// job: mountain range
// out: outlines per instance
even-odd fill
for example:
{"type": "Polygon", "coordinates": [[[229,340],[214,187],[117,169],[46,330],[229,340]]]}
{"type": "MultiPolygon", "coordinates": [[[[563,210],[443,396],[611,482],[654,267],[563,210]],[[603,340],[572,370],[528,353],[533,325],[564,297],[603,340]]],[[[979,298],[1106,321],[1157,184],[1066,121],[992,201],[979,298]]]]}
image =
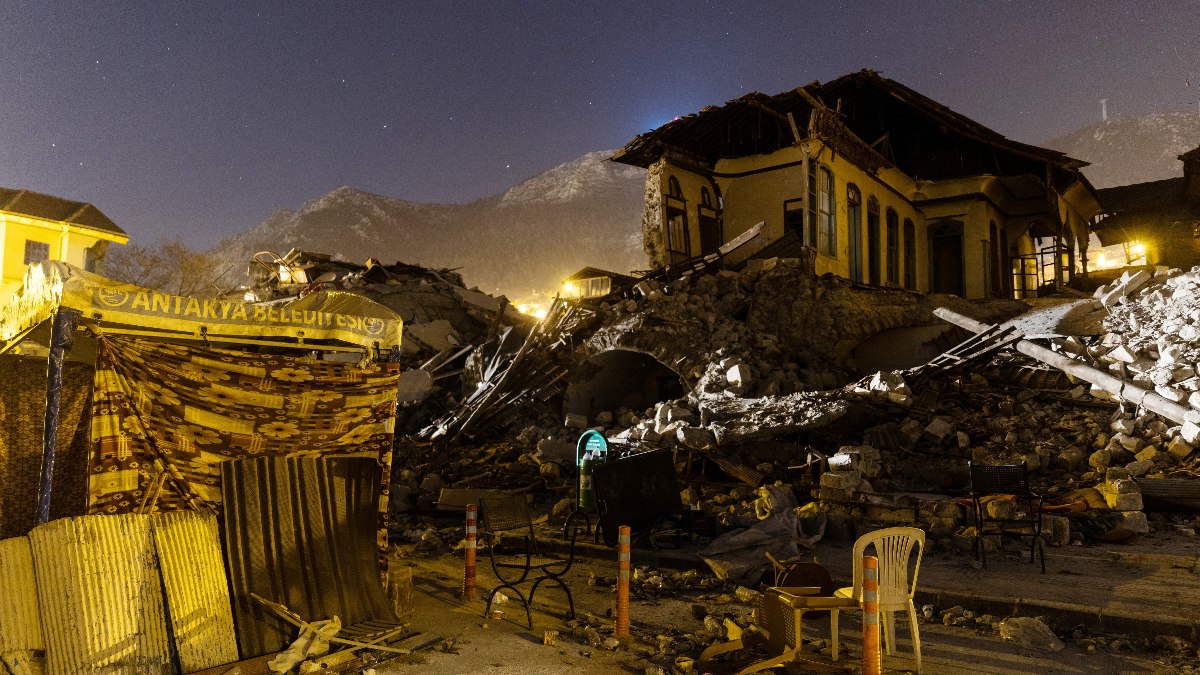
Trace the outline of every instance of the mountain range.
{"type": "MultiPolygon", "coordinates": [[[[283,255],[293,248],[325,253],[356,263],[373,257],[384,263],[402,262],[438,268],[459,268],[467,283],[489,293],[510,295],[514,300],[555,294],[561,280],[587,265],[624,273],[648,266],[640,238],[645,171],[607,160],[614,152],[597,150],[521,182],[503,193],[465,204],[427,204],[378,195],[343,186],[291,210],[280,210],[248,231],[221,242],[212,253],[224,260],[248,260],[255,252],[267,250],[283,255]]],[[[1083,172],[1097,188],[1155,180],[1181,175],[1182,167],[1176,156],[1200,145],[1200,114],[1176,112],[1124,117],[1098,123],[1042,144],[1091,163],[1083,172]]]]}
{"type": "Polygon", "coordinates": [[[501,194],[460,205],[419,203],[373,194],[344,185],[293,210],[280,210],[248,231],[223,241],[211,253],[223,260],[248,260],[259,250],[283,255],[293,248],[329,254],[359,264],[372,257],[386,264],[399,261],[434,268],[459,268],[467,283],[489,293],[506,294],[515,299],[555,294],[562,280],[587,265],[625,273],[647,267],[640,231],[645,170],[608,161],[614,151],[591,152],[524,181],[501,194]]]}
{"type": "Polygon", "coordinates": [[[1163,179],[1182,175],[1182,165],[1177,156],[1200,145],[1200,113],[1168,112],[1116,118],[1100,122],[1047,142],[1044,146],[1092,164],[1082,169],[1084,174],[1095,187],[1104,188],[1163,179]]]}

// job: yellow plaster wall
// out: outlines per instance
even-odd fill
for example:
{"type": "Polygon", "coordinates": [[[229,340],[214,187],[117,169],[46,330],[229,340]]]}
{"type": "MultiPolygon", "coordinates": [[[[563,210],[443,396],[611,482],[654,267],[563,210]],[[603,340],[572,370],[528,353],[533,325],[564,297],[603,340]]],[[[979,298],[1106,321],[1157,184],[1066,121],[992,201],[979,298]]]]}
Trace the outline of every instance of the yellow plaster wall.
{"type": "Polygon", "coordinates": [[[717,205],[717,197],[707,177],[675,165],[668,164],[663,171],[661,179],[661,193],[663,197],[662,213],[660,215],[660,222],[665,224],[668,203],[677,204],[677,201],[668,197],[668,189],[670,177],[675,177],[679,183],[685,205],[689,242],[688,256],[700,255],[699,206],[701,202],[701,188],[707,187],[712,195],[713,205],[717,205]]]}
{"type": "Polygon", "coordinates": [[[3,247],[0,259],[0,302],[5,302],[22,284],[27,266],[24,261],[25,245],[27,240],[45,243],[49,245],[49,259],[63,261],[81,268],[85,266],[86,250],[100,241],[99,237],[91,236],[62,224],[13,214],[0,213],[0,233],[3,237],[3,247]]]}
{"type": "Polygon", "coordinates": [[[806,152],[803,147],[789,147],[770,154],[719,160],[715,167],[716,178],[724,201],[724,240],[729,241],[761,222],[765,223],[762,234],[730,255],[731,263],[744,260],[783,235],[784,201],[804,197],[805,173],[803,162],[806,152]],[[787,165],[802,162],[794,166],[787,165]]]}
{"type": "MultiPolygon", "coordinates": [[[[871,174],[812,139],[801,144],[768,154],[718,160],[713,170],[719,192],[713,191],[714,204],[719,196],[723,198],[723,240],[728,242],[760,222],[765,223],[762,235],[728,256],[731,264],[744,260],[784,235],[784,202],[807,197],[807,169],[804,162],[809,157],[833,172],[837,228],[836,256],[816,255],[815,272],[849,277],[849,221],[847,187],[852,183],[858,187],[862,197],[860,266],[865,280],[870,278],[867,227],[867,204],[873,196],[880,205],[880,277],[886,284],[887,210],[894,209],[899,216],[900,284],[904,285],[904,220],[912,220],[915,232],[915,290],[928,291],[930,283],[928,224],[947,217],[963,222],[963,260],[965,297],[984,298],[989,282],[985,257],[990,241],[990,222],[995,221],[1000,232],[1011,222],[995,205],[1008,209],[1020,206],[1008,189],[992,176],[977,176],[947,181],[916,181],[893,167],[871,174]]],[[[686,202],[691,254],[699,254],[699,207],[701,186],[713,190],[708,176],[668,164],[662,178],[664,194],[670,174],[678,178],[686,202]]],[[[1060,198],[1060,211],[1074,230],[1086,231],[1089,207],[1077,194],[1060,198]]],[[[1031,245],[1014,236],[1009,226],[1008,243],[1023,252],[1031,245]]],[[[1012,274],[1006,268],[1001,275],[1012,274]]]]}

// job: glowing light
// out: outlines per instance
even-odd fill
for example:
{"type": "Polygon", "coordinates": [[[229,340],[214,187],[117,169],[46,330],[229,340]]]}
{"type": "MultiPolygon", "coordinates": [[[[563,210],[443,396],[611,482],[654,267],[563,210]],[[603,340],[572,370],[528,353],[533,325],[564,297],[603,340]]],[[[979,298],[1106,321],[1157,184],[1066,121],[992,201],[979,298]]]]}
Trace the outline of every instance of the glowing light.
{"type": "Polygon", "coordinates": [[[1134,243],[1130,249],[1131,254],[1134,258],[1138,258],[1144,256],[1146,252],[1146,249],[1144,245],[1140,243],[1134,243]]]}
{"type": "Polygon", "coordinates": [[[548,308],[544,306],[535,304],[523,304],[517,304],[516,308],[520,313],[535,317],[539,320],[543,319],[546,315],[548,311],[548,308]]]}
{"type": "Polygon", "coordinates": [[[563,294],[567,296],[575,297],[579,297],[580,293],[580,289],[572,282],[568,281],[563,284],[563,294]]]}

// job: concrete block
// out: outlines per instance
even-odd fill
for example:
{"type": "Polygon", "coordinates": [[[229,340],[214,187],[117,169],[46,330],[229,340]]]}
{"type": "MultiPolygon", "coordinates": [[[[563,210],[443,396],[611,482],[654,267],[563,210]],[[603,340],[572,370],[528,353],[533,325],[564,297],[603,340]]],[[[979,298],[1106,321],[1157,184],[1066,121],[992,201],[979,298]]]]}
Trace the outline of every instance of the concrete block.
{"type": "Polygon", "coordinates": [[[862,482],[862,477],[860,473],[856,471],[830,471],[822,474],[820,481],[821,488],[827,487],[842,490],[853,490],[858,489],[862,482]]]}
{"type": "Polygon", "coordinates": [[[1174,437],[1168,445],[1167,451],[1171,456],[1178,460],[1184,459],[1192,454],[1194,447],[1180,437],[1174,437]]]}
{"type": "Polygon", "coordinates": [[[1187,420],[1182,426],[1180,432],[1180,437],[1186,442],[1194,446],[1200,441],[1200,425],[1193,421],[1187,420]]]}
{"type": "Polygon", "coordinates": [[[565,417],[564,426],[571,429],[582,430],[587,428],[588,424],[587,417],[583,415],[574,413],[568,413],[565,417]]]}
{"type": "Polygon", "coordinates": [[[1144,461],[1140,460],[1129,463],[1125,467],[1133,477],[1140,477],[1145,475],[1152,469],[1154,465],[1152,461],[1144,461]]]}
{"type": "Polygon", "coordinates": [[[1107,469],[1112,460],[1112,452],[1107,449],[1102,449],[1094,452],[1088,457],[1088,463],[1093,469],[1100,470],[1107,469]]]}
{"type": "Polygon", "coordinates": [[[1143,440],[1137,437],[1126,434],[1115,434],[1112,440],[1120,444],[1125,450],[1137,453],[1143,446],[1143,440]]]}
{"type": "Polygon", "coordinates": [[[1105,476],[1105,480],[1110,483],[1120,480],[1133,477],[1129,470],[1121,467],[1112,467],[1107,469],[1105,476]]]}
{"type": "Polygon", "coordinates": [[[1154,462],[1159,460],[1159,456],[1163,454],[1155,447],[1147,447],[1136,453],[1135,458],[1138,461],[1149,461],[1154,462]]]}
{"type": "Polygon", "coordinates": [[[1125,478],[1107,482],[1108,491],[1120,494],[1140,493],[1140,489],[1134,479],[1130,478],[1125,478]]]}
{"type": "Polygon", "coordinates": [[[1008,500],[994,500],[986,503],[985,507],[987,512],[987,517],[996,520],[1008,520],[1012,518],[1015,512],[1015,502],[1008,500]]]}
{"type": "Polygon", "coordinates": [[[851,500],[851,491],[829,487],[821,487],[817,493],[818,499],[825,501],[843,502],[851,500]]]}
{"type": "Polygon", "coordinates": [[[952,425],[947,419],[940,417],[935,417],[925,428],[923,433],[932,440],[940,444],[955,431],[952,425]]]}
{"type": "Polygon", "coordinates": [[[706,429],[702,428],[686,426],[676,430],[676,437],[680,444],[686,447],[701,450],[712,448],[715,444],[715,439],[712,433],[706,429]]]}
{"type": "Polygon", "coordinates": [[[1131,418],[1121,418],[1113,421],[1110,426],[1113,432],[1119,434],[1132,434],[1136,429],[1136,421],[1131,418]]]}
{"type": "Polygon", "coordinates": [[[1068,517],[1058,515],[1044,514],[1042,517],[1042,537],[1047,545],[1058,547],[1067,546],[1070,542],[1070,526],[1068,517]]]}
{"type": "Polygon", "coordinates": [[[1105,491],[1103,493],[1110,508],[1114,511],[1140,511],[1143,507],[1143,499],[1141,493],[1117,493],[1105,491]]]}
{"type": "Polygon", "coordinates": [[[1150,530],[1148,521],[1144,512],[1140,511],[1126,511],[1117,513],[1120,524],[1139,534],[1147,534],[1150,530]]]}

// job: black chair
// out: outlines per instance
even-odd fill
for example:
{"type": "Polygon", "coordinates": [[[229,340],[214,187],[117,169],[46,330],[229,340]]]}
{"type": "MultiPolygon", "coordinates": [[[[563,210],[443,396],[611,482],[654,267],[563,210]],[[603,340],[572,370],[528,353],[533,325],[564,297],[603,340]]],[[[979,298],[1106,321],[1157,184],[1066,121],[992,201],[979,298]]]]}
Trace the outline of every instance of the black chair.
{"type": "Polygon", "coordinates": [[[1041,572],[1045,573],[1044,549],[1041,538],[1043,498],[1031,489],[1026,462],[1016,464],[986,465],[969,462],[971,478],[971,493],[975,524],[975,538],[974,545],[976,557],[986,569],[987,563],[983,537],[994,535],[1014,536],[1020,539],[1030,537],[1030,564],[1035,561],[1035,552],[1040,553],[1041,561],[1041,572]],[[988,512],[989,501],[1011,501],[1013,509],[1010,517],[998,518],[988,512]]]}
{"type": "Polygon", "coordinates": [[[530,607],[539,586],[546,581],[558,585],[565,593],[569,608],[567,618],[575,618],[573,599],[569,588],[562,578],[573,564],[577,532],[570,537],[568,553],[564,556],[544,554],[539,548],[525,496],[517,495],[502,497],[481,497],[481,512],[484,528],[481,539],[489,554],[492,568],[501,585],[493,589],[488,597],[484,615],[489,616],[496,593],[506,589],[522,602],[525,609],[529,628],[533,627],[532,616],[530,607]],[[528,581],[532,583],[527,598],[517,586],[528,581]]]}

